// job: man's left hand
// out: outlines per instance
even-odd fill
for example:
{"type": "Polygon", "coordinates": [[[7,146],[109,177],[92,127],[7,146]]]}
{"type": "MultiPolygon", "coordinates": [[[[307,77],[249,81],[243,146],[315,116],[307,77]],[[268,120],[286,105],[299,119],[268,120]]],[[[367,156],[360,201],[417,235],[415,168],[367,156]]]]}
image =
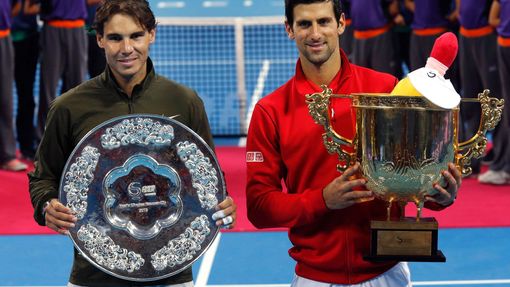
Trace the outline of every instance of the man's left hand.
{"type": "Polygon", "coordinates": [[[443,206],[447,206],[452,204],[457,196],[457,193],[462,181],[462,177],[461,173],[456,167],[453,163],[448,163],[448,171],[444,170],[442,173],[446,185],[442,186],[438,183],[434,183],[434,188],[439,192],[434,195],[430,196],[430,195],[426,196],[426,201],[435,202],[443,206]]]}
{"type": "Polygon", "coordinates": [[[212,215],[212,219],[216,221],[216,226],[221,226],[226,229],[231,229],[235,227],[236,221],[236,211],[237,207],[233,200],[230,196],[227,196],[225,200],[218,204],[216,207],[217,212],[212,215]]]}

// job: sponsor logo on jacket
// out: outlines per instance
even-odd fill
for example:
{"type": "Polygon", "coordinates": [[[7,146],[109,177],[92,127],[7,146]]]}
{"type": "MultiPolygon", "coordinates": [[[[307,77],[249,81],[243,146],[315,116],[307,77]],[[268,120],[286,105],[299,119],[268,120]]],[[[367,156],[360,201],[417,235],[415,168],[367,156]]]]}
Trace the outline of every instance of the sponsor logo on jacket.
{"type": "Polygon", "coordinates": [[[246,162],[264,162],[264,159],[262,153],[257,151],[250,151],[246,153],[246,162]]]}

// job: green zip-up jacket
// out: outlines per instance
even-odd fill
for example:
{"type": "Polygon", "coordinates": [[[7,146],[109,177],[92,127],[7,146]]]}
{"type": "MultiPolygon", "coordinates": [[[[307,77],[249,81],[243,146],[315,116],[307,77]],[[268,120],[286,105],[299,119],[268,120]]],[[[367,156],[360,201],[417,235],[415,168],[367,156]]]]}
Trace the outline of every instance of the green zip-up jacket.
{"type": "MultiPolygon", "coordinates": [[[[152,61],[148,58],[147,67],[148,74],[143,82],[134,87],[131,97],[119,88],[109,68],[99,76],[83,83],[75,88],[63,94],[53,102],[48,115],[44,134],[36,155],[35,170],[29,174],[30,195],[34,210],[34,219],[41,225],[45,225],[45,220],[42,209],[45,202],[58,196],[59,185],[62,173],[68,158],[75,147],[88,132],[98,125],[112,118],[129,114],[153,114],[171,117],[189,127],[204,139],[210,147],[214,149],[210,128],[202,100],[198,96],[195,91],[156,74],[153,67],[152,61]]],[[[109,275],[101,271],[90,263],[75,249],[73,266],[70,278],[71,283],[84,286],[126,286],[149,285],[164,285],[182,283],[192,281],[191,267],[172,277],[152,282],[137,282],[125,281],[109,275]]]]}

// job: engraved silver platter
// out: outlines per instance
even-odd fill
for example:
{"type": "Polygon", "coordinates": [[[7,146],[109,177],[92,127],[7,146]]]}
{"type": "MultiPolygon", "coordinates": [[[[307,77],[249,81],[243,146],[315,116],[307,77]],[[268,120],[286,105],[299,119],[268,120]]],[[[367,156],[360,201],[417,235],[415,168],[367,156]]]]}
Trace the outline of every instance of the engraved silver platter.
{"type": "Polygon", "coordinates": [[[212,217],[216,205],[226,197],[225,180],[212,150],[195,132],[175,120],[157,115],[136,114],[114,118],[95,127],[79,142],[66,163],[60,184],[59,200],[74,211],[78,219],[75,227],[69,230],[74,245],[87,260],[104,272],[123,279],[135,281],[153,281],[171,276],[187,268],[205,252],[219,231],[212,217]]]}

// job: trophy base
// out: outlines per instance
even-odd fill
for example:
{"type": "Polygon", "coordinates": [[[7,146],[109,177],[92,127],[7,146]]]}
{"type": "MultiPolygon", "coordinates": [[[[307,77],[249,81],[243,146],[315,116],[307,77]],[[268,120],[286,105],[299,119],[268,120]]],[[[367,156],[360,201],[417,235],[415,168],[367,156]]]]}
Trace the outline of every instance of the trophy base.
{"type": "Polygon", "coordinates": [[[437,250],[436,254],[428,256],[394,255],[366,255],[362,257],[366,261],[378,262],[391,261],[395,261],[418,262],[446,262],[446,258],[441,250],[437,250]]]}
{"type": "Polygon", "coordinates": [[[433,218],[423,218],[418,221],[414,218],[405,218],[399,221],[371,221],[371,240],[370,253],[363,258],[369,261],[404,261],[427,262],[445,262],[446,258],[441,251],[437,249],[438,235],[438,226],[437,221],[433,218]]]}

